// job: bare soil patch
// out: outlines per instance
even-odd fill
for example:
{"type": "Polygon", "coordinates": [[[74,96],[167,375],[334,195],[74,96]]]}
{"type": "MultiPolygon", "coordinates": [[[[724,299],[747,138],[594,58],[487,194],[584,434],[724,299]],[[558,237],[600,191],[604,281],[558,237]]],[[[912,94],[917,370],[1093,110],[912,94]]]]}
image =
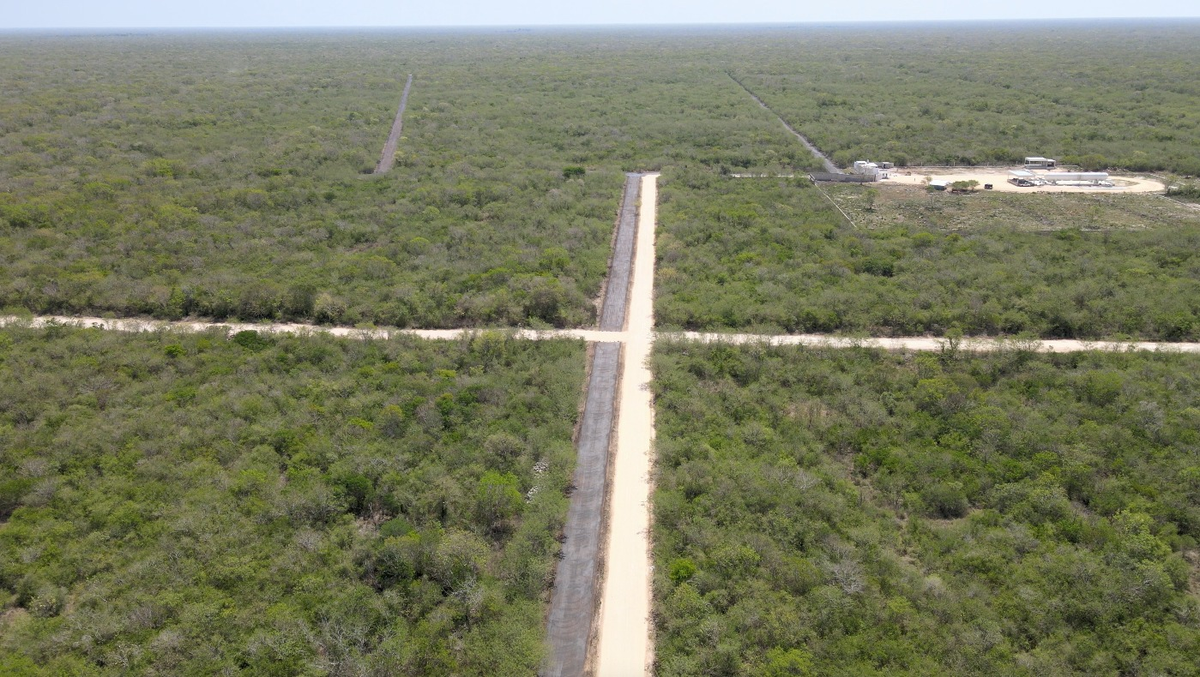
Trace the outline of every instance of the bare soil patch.
{"type": "MultiPolygon", "coordinates": [[[[881,181],[880,185],[909,185],[924,186],[929,180],[941,180],[951,182],[976,180],[981,188],[986,184],[992,184],[995,192],[1045,193],[1087,193],[1094,194],[1117,193],[1152,193],[1165,191],[1166,187],[1161,181],[1150,177],[1134,175],[1111,175],[1113,186],[1049,186],[1021,187],[1008,183],[1009,171],[1016,168],[982,168],[908,167],[908,168],[889,170],[889,178],[881,181]]],[[[1043,175],[1053,176],[1052,172],[1043,175]]]]}

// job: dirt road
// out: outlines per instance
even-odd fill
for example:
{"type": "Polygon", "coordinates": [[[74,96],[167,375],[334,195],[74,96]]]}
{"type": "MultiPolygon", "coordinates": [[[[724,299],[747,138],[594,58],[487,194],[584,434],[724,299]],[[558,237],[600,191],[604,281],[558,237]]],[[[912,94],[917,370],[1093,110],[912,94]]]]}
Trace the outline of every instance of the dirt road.
{"type": "Polygon", "coordinates": [[[621,677],[646,674],[652,659],[651,625],[650,496],[650,479],[654,425],[654,412],[650,388],[651,374],[648,361],[653,343],[653,292],[655,251],[656,187],[657,173],[642,178],[642,200],[639,214],[633,280],[630,298],[617,423],[617,442],[610,499],[604,584],[600,607],[600,622],[595,673],[601,677],[621,677]]]}
{"type": "Polygon", "coordinates": [[[395,337],[408,336],[430,340],[456,340],[469,335],[487,332],[498,332],[525,340],[579,339],[589,342],[622,341],[625,335],[619,332],[605,332],[593,329],[517,330],[508,328],[480,329],[418,329],[341,327],[292,323],[258,323],[177,321],[131,318],[114,319],[110,318],[61,316],[39,316],[31,318],[0,316],[0,326],[13,325],[40,328],[55,324],[59,325],[136,333],[165,330],[195,332],[202,332],[216,329],[231,333],[250,330],[271,334],[324,334],[362,340],[373,339],[384,340],[395,337]]]}
{"type": "MultiPolygon", "coordinates": [[[[903,169],[889,170],[890,177],[879,182],[883,185],[895,184],[924,186],[927,178],[951,182],[977,180],[981,191],[984,184],[992,184],[994,191],[1028,193],[1040,192],[1059,193],[1089,193],[1098,194],[1121,193],[1149,193],[1165,191],[1166,186],[1158,180],[1140,176],[1111,176],[1113,187],[1091,186],[1049,186],[1021,187],[1008,183],[1009,168],[950,168],[911,167],[903,169]]],[[[1053,172],[1038,172],[1045,177],[1053,176],[1053,172]]]]}
{"type": "MultiPolygon", "coordinates": [[[[184,331],[206,331],[220,329],[229,332],[253,330],[274,334],[326,334],[350,338],[385,340],[395,336],[412,336],[433,341],[449,341],[486,331],[498,331],[526,341],[550,341],[572,338],[593,343],[628,341],[632,331],[603,331],[595,329],[359,329],[352,326],[325,326],[314,324],[219,322],[196,322],[192,320],[140,319],[117,319],[98,317],[74,317],[56,315],[31,317],[0,316],[0,326],[13,325],[37,328],[51,324],[130,332],[167,330],[184,331]]],[[[837,336],[830,334],[723,334],[699,331],[657,331],[654,336],[657,341],[698,341],[706,343],[766,343],[773,346],[828,346],[836,348],[864,347],[885,349],[889,351],[942,351],[947,339],[928,336],[899,336],[888,338],[837,336]]],[[[1071,353],[1083,351],[1148,351],[1188,353],[1200,353],[1200,343],[1177,343],[1146,341],[1077,341],[1071,340],[1015,341],[1010,338],[964,338],[960,347],[966,351],[997,351],[1018,346],[1045,353],[1071,353]]]]}
{"type": "MultiPolygon", "coordinates": [[[[408,336],[429,340],[456,340],[469,335],[490,331],[499,332],[524,340],[583,340],[590,343],[614,342],[623,343],[630,339],[632,331],[605,331],[590,329],[523,330],[503,329],[435,329],[357,328],[285,323],[234,323],[58,316],[39,316],[31,318],[0,316],[0,327],[11,325],[39,328],[54,324],[134,333],[167,330],[198,332],[219,329],[229,333],[251,329],[266,333],[314,334],[323,333],[340,337],[364,340],[385,340],[393,337],[408,336]]],[[[947,343],[945,339],[932,337],[859,338],[817,334],[789,335],[770,335],[692,332],[655,332],[655,340],[680,340],[737,344],[764,343],[771,345],[802,345],[839,347],[865,347],[923,352],[943,350],[947,343]]],[[[1125,341],[1042,340],[1016,341],[1012,339],[964,338],[960,346],[962,350],[978,352],[1021,347],[1040,352],[1064,353],[1094,350],[1119,351],[1200,352],[1200,343],[1125,341]]]]}
{"type": "Polygon", "coordinates": [[[574,485],[564,532],[562,556],[557,569],[547,626],[547,638],[550,654],[542,673],[543,677],[576,677],[586,673],[598,606],[597,593],[602,574],[602,543],[605,521],[604,509],[608,488],[609,464],[621,361],[630,285],[637,230],[638,197],[642,186],[642,174],[627,174],[599,320],[600,330],[620,339],[599,343],[593,353],[586,400],[577,442],[577,463],[573,479],[574,485]]]}
{"type": "Polygon", "coordinates": [[[382,174],[388,172],[394,164],[396,148],[401,135],[403,118],[409,94],[413,80],[413,75],[409,74],[393,124],[389,137],[385,144],[380,160],[373,174],[382,174]]]}
{"type": "MultiPolygon", "coordinates": [[[[857,338],[815,334],[809,335],[764,335],[690,332],[659,332],[657,340],[680,340],[710,343],[792,345],[820,346],[838,348],[863,347],[899,351],[927,352],[945,350],[949,345],[947,339],[931,337],[857,338]]],[[[1106,351],[1139,351],[1200,353],[1200,343],[1136,342],[1064,340],[1026,340],[979,338],[964,338],[959,345],[960,350],[971,352],[983,352],[1010,349],[1025,349],[1037,352],[1061,353],[1097,350],[1106,351]]]]}

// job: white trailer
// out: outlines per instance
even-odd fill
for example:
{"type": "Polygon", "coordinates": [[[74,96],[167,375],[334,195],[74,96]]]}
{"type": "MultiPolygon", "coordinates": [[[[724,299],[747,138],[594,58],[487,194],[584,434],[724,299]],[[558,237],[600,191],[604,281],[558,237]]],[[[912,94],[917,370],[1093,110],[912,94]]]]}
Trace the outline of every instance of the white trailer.
{"type": "Polygon", "coordinates": [[[1026,169],[1051,169],[1056,167],[1058,162],[1054,159],[1038,156],[1026,156],[1024,165],[1026,169]]]}

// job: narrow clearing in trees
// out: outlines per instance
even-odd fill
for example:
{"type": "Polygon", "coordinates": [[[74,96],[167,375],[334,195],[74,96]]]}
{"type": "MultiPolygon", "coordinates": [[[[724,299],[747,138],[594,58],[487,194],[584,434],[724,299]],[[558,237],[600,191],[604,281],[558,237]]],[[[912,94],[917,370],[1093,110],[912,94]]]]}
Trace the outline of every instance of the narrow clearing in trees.
{"type": "MultiPolygon", "coordinates": [[[[261,324],[102,318],[94,317],[42,316],[30,318],[2,316],[0,325],[25,325],[40,327],[56,324],[135,333],[165,330],[180,330],[200,332],[216,329],[232,332],[252,330],[267,333],[293,334],[326,333],[336,336],[362,340],[409,336],[430,340],[456,340],[468,335],[491,331],[506,333],[523,340],[577,339],[595,343],[628,341],[630,333],[577,329],[536,330],[490,329],[461,329],[439,330],[337,327],[284,323],[261,324]]],[[[876,348],[925,352],[946,350],[951,343],[946,339],[935,337],[857,337],[826,334],[766,334],[699,332],[655,332],[654,340],[680,340],[736,344],[762,343],[772,345],[799,345],[876,348]]],[[[1038,352],[1118,351],[1135,350],[1173,352],[1200,352],[1200,343],[1176,342],[1009,339],[963,337],[959,349],[977,352],[1010,349],[1022,349],[1038,352]]]]}
{"type": "Polygon", "coordinates": [[[409,94],[413,80],[413,75],[409,74],[393,124],[392,128],[381,155],[381,158],[373,174],[384,174],[392,168],[399,139],[401,135],[403,118],[409,94]]]}
{"type": "Polygon", "coordinates": [[[753,92],[730,74],[729,77],[736,83],[762,107],[774,115],[785,128],[800,141],[822,164],[826,172],[838,174],[845,173],[806,137],[795,129],[772,109],[753,92]]]}

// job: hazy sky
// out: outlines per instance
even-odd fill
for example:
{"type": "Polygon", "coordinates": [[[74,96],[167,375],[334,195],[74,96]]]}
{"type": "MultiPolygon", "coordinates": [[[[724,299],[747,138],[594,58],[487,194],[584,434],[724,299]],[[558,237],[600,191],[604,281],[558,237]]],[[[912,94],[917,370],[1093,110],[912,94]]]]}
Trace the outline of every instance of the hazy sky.
{"type": "Polygon", "coordinates": [[[256,27],[333,26],[441,26],[687,23],[749,23],[912,20],[965,20],[1069,18],[1200,17],[1200,0],[1052,0],[1045,2],[964,2],[929,0],[759,0],[753,3],[704,0],[617,0],[586,2],[567,0],[533,0],[517,4],[483,0],[211,0],[0,0],[0,28],[89,27],[256,27]]]}

